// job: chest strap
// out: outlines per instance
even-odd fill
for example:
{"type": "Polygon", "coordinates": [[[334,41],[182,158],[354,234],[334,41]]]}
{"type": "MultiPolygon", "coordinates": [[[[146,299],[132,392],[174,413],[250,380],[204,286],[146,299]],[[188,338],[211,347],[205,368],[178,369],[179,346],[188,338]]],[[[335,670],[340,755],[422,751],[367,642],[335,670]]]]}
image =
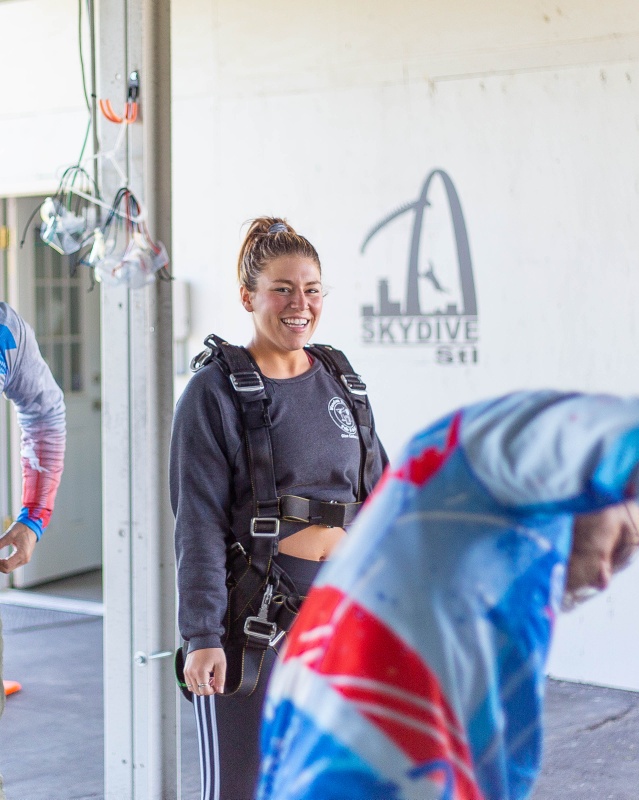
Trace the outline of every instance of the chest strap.
{"type": "Polygon", "coordinates": [[[333,527],[345,527],[353,521],[362,504],[361,502],[353,503],[339,503],[331,501],[322,501],[291,495],[284,495],[279,498],[281,520],[305,522],[333,527]]]}
{"type": "Polygon", "coordinates": [[[360,375],[356,373],[344,353],[328,345],[320,344],[313,344],[305,348],[309,353],[319,359],[327,369],[346,390],[346,397],[353,415],[354,421],[357,427],[360,444],[360,469],[358,493],[358,500],[363,501],[371,493],[374,487],[375,448],[374,433],[374,426],[371,408],[367,396],[366,386],[360,375]]]}

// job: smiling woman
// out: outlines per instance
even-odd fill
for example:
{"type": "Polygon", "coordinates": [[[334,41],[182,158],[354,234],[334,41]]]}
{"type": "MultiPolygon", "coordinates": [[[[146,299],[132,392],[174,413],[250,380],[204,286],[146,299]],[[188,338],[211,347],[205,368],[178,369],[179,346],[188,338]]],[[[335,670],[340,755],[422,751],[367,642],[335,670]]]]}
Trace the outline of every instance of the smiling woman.
{"type": "Polygon", "coordinates": [[[293,619],[322,562],[330,557],[381,474],[387,459],[376,435],[364,385],[341,353],[329,347],[307,345],[320,320],[323,303],[320,260],[314,246],[282,219],[265,217],[252,221],[239,254],[238,271],[241,304],[253,317],[254,333],[247,348],[238,348],[214,337],[176,408],[171,453],[171,496],[176,522],[180,630],[185,641],[184,688],[192,692],[199,733],[203,788],[202,797],[250,800],[254,795],[259,759],[259,728],[266,682],[291,619],[282,623],[281,607],[293,619]],[[259,656],[249,692],[245,692],[251,650],[259,656]],[[235,658],[239,641],[242,659],[235,658]]]}

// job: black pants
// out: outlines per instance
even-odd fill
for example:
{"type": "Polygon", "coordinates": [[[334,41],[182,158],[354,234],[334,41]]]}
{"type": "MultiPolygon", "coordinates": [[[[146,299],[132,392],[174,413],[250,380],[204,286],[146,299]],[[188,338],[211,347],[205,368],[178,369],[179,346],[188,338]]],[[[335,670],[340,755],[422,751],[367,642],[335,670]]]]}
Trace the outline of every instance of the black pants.
{"type": "MultiPolygon", "coordinates": [[[[269,648],[266,653],[262,670],[257,688],[250,697],[194,696],[194,704],[198,732],[202,788],[201,800],[216,800],[216,785],[219,781],[219,800],[254,800],[260,762],[260,732],[262,711],[269,676],[277,658],[275,652],[269,648]],[[219,756],[219,776],[214,768],[219,756]]],[[[275,559],[293,581],[300,595],[305,597],[322,563],[280,554],[275,559]]]]}

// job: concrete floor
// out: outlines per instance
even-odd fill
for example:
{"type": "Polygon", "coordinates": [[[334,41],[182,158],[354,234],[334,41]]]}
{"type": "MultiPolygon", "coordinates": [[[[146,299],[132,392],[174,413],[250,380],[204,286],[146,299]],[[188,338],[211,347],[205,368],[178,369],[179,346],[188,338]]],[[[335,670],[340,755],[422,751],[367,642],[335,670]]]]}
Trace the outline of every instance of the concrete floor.
{"type": "MultiPolygon", "coordinates": [[[[99,572],[29,591],[25,597],[54,606],[75,598],[94,613],[76,613],[68,607],[57,609],[7,604],[13,593],[0,593],[0,610],[5,630],[5,677],[21,681],[24,690],[9,697],[0,728],[0,770],[4,775],[7,800],[84,800],[103,797],[102,619],[99,614],[101,595],[99,572]]],[[[547,697],[544,771],[532,800],[639,800],[639,694],[549,680],[547,697]]],[[[196,737],[190,704],[184,701],[182,718],[183,800],[199,799],[196,737]]]]}
{"type": "MultiPolygon", "coordinates": [[[[0,593],[0,611],[4,632],[4,678],[21,681],[22,691],[9,697],[0,725],[0,772],[4,778],[7,800],[84,800],[104,797],[102,650],[102,588],[100,570],[18,592],[11,590],[0,593]]],[[[200,800],[197,737],[191,704],[184,700],[182,707],[182,800],[200,800]]]]}
{"type": "Polygon", "coordinates": [[[534,800],[639,800],[639,694],[635,693],[564,682],[550,681],[548,685],[543,773],[533,795],[534,800]]]}

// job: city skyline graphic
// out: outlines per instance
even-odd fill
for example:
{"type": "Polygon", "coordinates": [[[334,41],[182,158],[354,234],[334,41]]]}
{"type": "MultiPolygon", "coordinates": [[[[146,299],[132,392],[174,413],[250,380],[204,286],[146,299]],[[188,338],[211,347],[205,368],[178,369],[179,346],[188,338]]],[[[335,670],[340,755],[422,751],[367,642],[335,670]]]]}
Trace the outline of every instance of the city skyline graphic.
{"type": "Polygon", "coordinates": [[[437,346],[436,361],[440,363],[477,363],[478,309],[472,260],[466,224],[459,196],[452,179],[443,169],[437,168],[428,173],[416,200],[402,205],[373,226],[363,240],[360,251],[365,256],[369,244],[393,222],[401,217],[413,214],[409,237],[408,260],[404,297],[400,300],[392,297],[389,276],[378,279],[376,304],[366,304],[361,307],[364,343],[373,344],[402,345],[409,344],[437,346]],[[434,217],[450,221],[427,230],[426,222],[434,217]],[[430,302],[424,302],[424,294],[431,298],[430,302]]]}

